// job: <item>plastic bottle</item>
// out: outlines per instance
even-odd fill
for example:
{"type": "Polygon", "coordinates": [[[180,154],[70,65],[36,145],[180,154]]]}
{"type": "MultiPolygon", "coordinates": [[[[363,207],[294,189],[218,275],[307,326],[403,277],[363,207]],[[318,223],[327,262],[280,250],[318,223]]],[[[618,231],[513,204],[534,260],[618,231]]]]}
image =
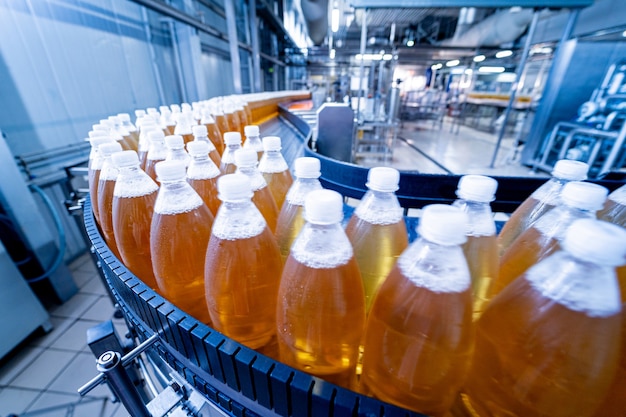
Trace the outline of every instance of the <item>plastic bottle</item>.
{"type": "Polygon", "coordinates": [[[216,166],[219,167],[221,166],[221,157],[211,140],[209,140],[207,132],[206,126],[202,125],[193,126],[192,131],[195,141],[203,141],[207,142],[208,148],[208,154],[211,159],[216,166]]]}
{"type": "Polygon", "coordinates": [[[119,171],[113,194],[112,211],[112,216],[114,235],[121,259],[130,271],[150,287],[156,289],[157,285],[152,266],[150,247],[150,230],[158,186],[139,166],[139,160],[135,151],[124,151],[112,155],[112,161],[119,171]]]}
{"type": "Polygon", "coordinates": [[[149,134],[153,131],[160,131],[160,129],[155,123],[152,118],[145,116],[147,117],[141,118],[140,127],[138,149],[138,157],[140,161],[140,166],[145,172],[146,168],[147,156],[149,150],[150,144],[149,134]]]}
{"type": "Polygon", "coordinates": [[[563,248],[530,268],[492,300],[476,324],[476,345],[471,368],[461,396],[463,402],[473,415],[479,416],[568,417],[590,417],[602,401],[615,374],[618,357],[621,320],[619,290],[615,276],[615,266],[624,262],[626,254],[626,230],[611,224],[593,219],[579,219],[570,226],[562,243],[563,248]]]}
{"type": "Polygon", "coordinates": [[[572,181],[581,181],[586,179],[589,166],[585,163],[579,161],[569,160],[559,160],[555,165],[550,179],[540,187],[513,212],[498,235],[498,243],[501,256],[505,252],[516,238],[523,232],[531,227],[544,213],[558,204],[561,190],[565,183],[572,181]]]}
{"type": "Polygon", "coordinates": [[[162,130],[154,130],[147,134],[151,143],[146,157],[146,161],[144,171],[155,181],[159,184],[156,172],[155,167],[158,162],[164,161],[167,155],[167,149],[165,146],[165,138],[162,130]]]}
{"type": "Polygon", "coordinates": [[[365,320],[365,305],[363,287],[359,270],[351,245],[341,225],[343,217],[343,199],[339,193],[329,190],[315,190],[307,194],[305,202],[305,215],[306,223],[293,245],[282,274],[278,298],[277,313],[278,342],[281,362],[344,387],[349,387],[354,377],[365,320]]]}
{"type": "Polygon", "coordinates": [[[215,220],[205,259],[206,298],[215,328],[226,335],[253,349],[260,349],[274,341],[275,329],[276,300],[282,268],[282,264],[277,244],[262,215],[251,201],[252,192],[248,178],[239,174],[221,176],[218,180],[219,197],[222,203],[215,220]]]}
{"type": "Polygon", "coordinates": [[[118,173],[118,170],[112,162],[111,155],[114,153],[123,151],[120,144],[116,142],[114,143],[106,143],[99,146],[99,152],[103,158],[102,165],[98,181],[97,202],[101,229],[108,247],[117,258],[121,259],[114,235],[112,212],[113,193],[118,173]]]}
{"type": "Polygon", "coordinates": [[[123,150],[136,150],[136,145],[131,136],[129,131],[124,127],[122,125],[117,115],[113,115],[108,117],[110,123],[111,129],[111,136],[115,137],[119,141],[123,148],[123,150]]]}
{"type": "Polygon", "coordinates": [[[222,108],[228,124],[228,131],[234,131],[239,132],[242,138],[245,138],[242,125],[234,103],[228,98],[222,98],[222,108]]]}
{"type": "Polygon", "coordinates": [[[187,144],[187,149],[192,158],[189,166],[187,170],[187,180],[201,197],[212,213],[215,216],[221,203],[218,197],[217,180],[220,174],[219,169],[208,156],[209,142],[199,141],[195,140],[187,144]]]}
{"type": "Polygon", "coordinates": [[[626,228],[626,185],[624,185],[610,193],[603,209],[598,212],[598,218],[618,225],[626,228]]]}
{"type": "Polygon", "coordinates": [[[252,124],[252,122],[247,120],[247,115],[244,109],[243,105],[237,96],[231,96],[231,100],[233,104],[233,107],[237,115],[239,122],[242,135],[245,135],[244,129],[246,125],[252,124]]]}
{"type": "Polygon", "coordinates": [[[281,153],[281,139],[276,136],[263,137],[263,142],[264,152],[263,156],[259,162],[259,170],[263,175],[274,198],[277,208],[281,209],[287,193],[293,182],[293,180],[287,164],[281,153]]]}
{"type": "Polygon", "coordinates": [[[170,301],[187,313],[205,323],[210,324],[210,317],[204,294],[204,260],[214,218],[210,211],[201,198],[185,180],[185,165],[179,161],[164,161],[156,164],[156,171],[161,184],[155,204],[150,233],[150,246],[152,257],[153,269],[160,293],[170,301]]]}
{"type": "Polygon", "coordinates": [[[576,220],[582,218],[596,218],[596,212],[602,208],[606,200],[608,190],[604,187],[591,183],[574,181],[566,183],[561,191],[560,205],[545,213],[542,217],[538,219],[532,227],[521,234],[511,245],[500,259],[500,267],[498,275],[492,286],[491,296],[496,295],[531,266],[556,251],[568,227],[576,220]]]}
{"type": "Polygon", "coordinates": [[[452,204],[468,214],[468,228],[466,232],[467,242],[463,244],[463,250],[469,266],[472,283],[474,321],[480,316],[490,298],[491,288],[498,276],[499,266],[498,248],[495,222],[489,203],[494,200],[498,184],[496,180],[487,176],[475,175],[464,175],[459,181],[457,192],[458,199],[452,204]]]}
{"type": "Polygon", "coordinates": [[[235,161],[235,153],[237,150],[242,148],[241,141],[241,135],[237,132],[226,132],[224,135],[224,142],[226,147],[221,157],[220,172],[221,170],[222,175],[230,174],[235,172],[237,168],[235,161]]]}
{"type": "Polygon", "coordinates": [[[203,116],[201,120],[201,125],[205,126],[207,130],[207,136],[209,140],[210,140],[220,156],[223,154],[224,148],[224,143],[222,138],[222,134],[219,129],[214,119],[211,115],[209,108],[204,108],[202,111],[203,116]]]}
{"type": "Polygon", "coordinates": [[[187,168],[191,160],[190,156],[185,149],[184,139],[179,135],[170,135],[165,137],[165,143],[167,151],[165,160],[178,160],[184,163],[187,168]]]}
{"type": "Polygon", "coordinates": [[[270,230],[274,232],[276,229],[278,214],[278,210],[268,186],[263,177],[257,168],[257,153],[251,149],[238,149],[235,153],[235,161],[237,168],[237,172],[243,174],[249,179],[253,193],[252,201],[262,214],[270,230]]]}
{"type": "Polygon", "coordinates": [[[91,204],[94,217],[99,224],[100,222],[99,215],[97,194],[100,174],[104,158],[99,151],[99,146],[105,143],[116,143],[113,139],[108,136],[100,136],[98,137],[94,137],[89,139],[91,145],[91,149],[88,164],[88,184],[91,204]]]}
{"type": "Polygon", "coordinates": [[[244,129],[246,140],[243,147],[252,149],[257,152],[259,162],[261,160],[264,152],[263,142],[261,141],[259,127],[255,125],[245,125],[244,129]]]}
{"type": "Polygon", "coordinates": [[[177,123],[174,130],[174,134],[182,136],[186,145],[188,143],[194,139],[193,134],[192,127],[198,125],[195,121],[191,112],[187,111],[183,111],[180,115],[177,123]]]}
{"type": "Polygon", "coordinates": [[[320,162],[317,158],[307,157],[296,158],[294,162],[296,179],[287,194],[285,201],[278,215],[277,224],[275,235],[277,240],[283,261],[285,262],[290,252],[291,246],[300,232],[305,222],[303,214],[305,199],[309,192],[323,189],[318,179],[321,175],[320,168],[320,162]]]}
{"type": "Polygon", "coordinates": [[[120,113],[117,115],[121,126],[128,131],[133,145],[133,150],[138,151],[139,136],[139,132],[137,128],[131,121],[130,115],[127,113],[120,113]]]}
{"type": "Polygon", "coordinates": [[[209,108],[215,120],[217,126],[221,133],[222,137],[224,137],[224,143],[225,141],[225,134],[230,131],[229,125],[226,117],[220,105],[216,101],[212,101],[209,108]]]}
{"type": "Polygon", "coordinates": [[[161,126],[166,136],[170,135],[174,135],[176,123],[172,115],[171,109],[167,106],[160,106],[159,109],[161,117],[160,116],[161,126]]]}
{"type": "Polygon", "coordinates": [[[346,233],[353,246],[356,259],[362,276],[366,302],[366,314],[370,310],[375,293],[391,271],[398,258],[408,246],[408,235],[403,216],[403,211],[394,192],[398,190],[399,178],[399,172],[393,168],[383,167],[376,167],[369,170],[367,186],[368,190],[355,210],[346,227],[346,233]]]}
{"type": "Polygon", "coordinates": [[[436,204],[424,207],[418,228],[419,238],[406,249],[376,295],[369,315],[364,341],[364,351],[360,390],[379,399],[432,416],[443,416],[451,406],[459,388],[464,383],[473,346],[474,331],[472,319],[471,281],[468,267],[461,245],[466,241],[467,215],[456,207],[436,204]]]}

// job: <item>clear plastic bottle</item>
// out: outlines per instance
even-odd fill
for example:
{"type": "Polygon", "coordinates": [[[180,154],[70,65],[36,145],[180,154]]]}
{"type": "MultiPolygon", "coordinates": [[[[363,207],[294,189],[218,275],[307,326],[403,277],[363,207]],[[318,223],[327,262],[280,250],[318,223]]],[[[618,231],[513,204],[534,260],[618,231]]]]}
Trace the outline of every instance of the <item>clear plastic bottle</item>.
{"type": "Polygon", "coordinates": [[[221,157],[220,171],[223,175],[235,173],[237,167],[235,163],[235,153],[237,150],[242,148],[241,139],[241,135],[237,132],[226,132],[224,135],[225,148],[224,152],[221,157]]]}
{"type": "Polygon", "coordinates": [[[346,227],[346,233],[353,246],[355,256],[362,276],[366,300],[366,314],[370,310],[375,293],[391,271],[399,257],[408,245],[408,236],[402,209],[395,194],[398,188],[399,180],[399,172],[393,168],[385,167],[376,167],[370,169],[368,173],[367,191],[356,208],[346,227]]]}
{"type": "Polygon", "coordinates": [[[363,287],[359,270],[351,245],[341,225],[343,217],[343,199],[339,193],[329,190],[315,190],[308,194],[305,201],[305,224],[293,245],[283,271],[278,298],[277,315],[278,342],[281,362],[344,387],[349,387],[353,381],[365,320],[365,305],[363,287]]]}
{"type": "Polygon", "coordinates": [[[150,246],[155,277],[161,294],[184,311],[202,322],[210,324],[210,317],[204,294],[204,262],[214,217],[201,198],[185,180],[185,165],[178,161],[163,161],[156,164],[156,171],[161,184],[155,204],[150,233],[150,246]]]}
{"type": "Polygon", "coordinates": [[[112,155],[112,161],[119,171],[113,194],[112,211],[113,228],[116,242],[122,261],[132,273],[153,289],[158,288],[152,267],[152,262],[150,248],[150,231],[156,197],[158,190],[158,185],[140,168],[137,153],[133,151],[124,151],[112,155]]]}
{"type": "Polygon", "coordinates": [[[218,127],[225,142],[225,137],[226,133],[232,131],[229,127],[228,121],[221,107],[217,102],[218,101],[213,101],[210,105],[211,113],[213,116],[218,127]]]}
{"type": "Polygon", "coordinates": [[[99,152],[103,158],[102,165],[98,181],[97,202],[101,229],[108,247],[117,258],[122,259],[116,244],[113,225],[112,212],[113,193],[118,173],[118,170],[112,162],[111,155],[122,150],[121,145],[117,142],[113,143],[106,143],[99,146],[99,152]]]}
{"type": "Polygon", "coordinates": [[[598,218],[618,225],[626,228],[626,185],[624,185],[610,193],[603,209],[598,212],[598,218]]]}
{"type": "Polygon", "coordinates": [[[489,203],[494,200],[498,184],[496,180],[487,176],[475,175],[464,175],[459,182],[457,192],[458,199],[452,204],[468,214],[467,242],[462,245],[469,266],[472,283],[474,321],[480,316],[490,298],[491,287],[497,279],[499,270],[499,263],[498,248],[495,222],[489,203]]]}
{"type": "Polygon", "coordinates": [[[290,252],[291,246],[300,232],[305,222],[303,214],[305,199],[309,192],[322,189],[319,179],[321,174],[320,169],[320,163],[319,159],[310,157],[302,157],[296,159],[294,163],[296,179],[287,194],[285,201],[278,215],[276,230],[275,234],[280,250],[283,262],[285,262],[290,252]]]}
{"type": "Polygon", "coordinates": [[[171,109],[167,106],[160,106],[159,109],[161,117],[160,116],[161,126],[166,136],[170,135],[174,135],[176,123],[172,115],[171,109]]]}
{"type": "Polygon", "coordinates": [[[364,342],[364,351],[360,390],[379,399],[432,416],[444,416],[450,408],[459,389],[465,380],[473,347],[474,331],[472,316],[471,280],[468,267],[461,245],[466,241],[467,215],[455,207],[437,204],[424,207],[418,228],[419,238],[406,249],[376,295],[368,319],[364,342]]]}
{"type": "Polygon", "coordinates": [[[233,107],[237,115],[239,122],[241,132],[245,137],[245,132],[244,130],[245,126],[252,123],[247,120],[247,116],[245,112],[244,107],[240,100],[239,100],[237,96],[231,96],[231,100],[233,104],[233,107]]]}
{"type": "Polygon", "coordinates": [[[263,156],[259,162],[259,170],[263,175],[274,198],[277,208],[281,209],[287,193],[293,182],[293,180],[287,164],[281,153],[281,139],[276,136],[263,137],[263,142],[264,152],[263,156]]]}
{"type": "Polygon", "coordinates": [[[531,227],[545,212],[559,204],[559,196],[564,185],[570,181],[581,181],[586,179],[589,166],[585,163],[579,161],[569,160],[559,160],[555,165],[550,179],[541,186],[512,213],[509,219],[501,230],[498,236],[498,241],[500,256],[504,253],[518,236],[523,232],[531,227]]]}
{"type": "Polygon", "coordinates": [[[160,131],[160,129],[153,120],[154,119],[147,117],[141,118],[140,127],[138,149],[138,156],[140,161],[140,165],[142,169],[146,170],[147,155],[149,150],[150,144],[150,140],[149,136],[150,132],[155,131],[160,131]]]}
{"type": "Polygon", "coordinates": [[[232,101],[228,98],[224,97],[222,100],[222,108],[228,124],[228,131],[234,131],[239,132],[242,138],[245,138],[243,130],[243,126],[239,118],[236,107],[232,101]]]}
{"type": "Polygon", "coordinates": [[[206,298],[215,328],[226,335],[253,349],[260,349],[275,341],[275,322],[277,293],[282,270],[282,264],[277,244],[262,215],[251,201],[252,192],[248,178],[239,174],[221,176],[218,181],[219,196],[222,202],[215,220],[205,259],[206,298]]]}
{"type": "MultiPolygon", "coordinates": [[[[201,120],[201,125],[205,126],[207,130],[207,136],[209,140],[210,140],[220,156],[224,153],[224,143],[222,138],[222,134],[219,129],[215,121],[210,112],[210,108],[204,108],[202,111],[203,116],[201,120]]],[[[196,136],[194,133],[194,137],[196,136]]]]}
{"type": "Polygon", "coordinates": [[[127,113],[119,113],[117,116],[120,123],[120,126],[124,128],[125,130],[129,132],[130,140],[133,146],[133,150],[137,151],[138,149],[139,137],[139,133],[138,129],[131,121],[130,115],[127,113]]]}
{"type": "Polygon", "coordinates": [[[592,219],[579,219],[568,228],[560,250],[534,265],[491,301],[476,324],[476,345],[471,368],[461,398],[472,414],[478,416],[569,417],[573,416],[582,417],[591,416],[604,398],[615,374],[618,358],[621,320],[619,290],[615,274],[615,266],[624,262],[626,254],[626,231],[612,224],[592,219]]]}
{"type": "Polygon", "coordinates": [[[180,115],[177,123],[174,130],[174,134],[182,136],[186,145],[188,143],[194,140],[192,128],[197,125],[196,121],[193,118],[193,114],[189,111],[183,111],[180,115]]]}
{"type": "Polygon", "coordinates": [[[208,148],[208,154],[211,159],[216,166],[219,167],[221,166],[221,157],[211,140],[209,140],[206,127],[203,125],[196,125],[198,126],[193,126],[192,131],[195,141],[203,141],[207,142],[208,148]]]}
{"type": "Polygon", "coordinates": [[[243,147],[252,149],[257,152],[259,162],[261,160],[263,155],[264,151],[263,143],[260,138],[260,131],[258,126],[254,125],[245,125],[244,130],[246,140],[243,147]]]}
{"type": "Polygon", "coordinates": [[[596,218],[596,212],[602,208],[606,200],[608,190],[604,187],[591,183],[573,181],[565,184],[560,195],[560,205],[547,212],[535,222],[531,228],[525,231],[511,244],[509,248],[500,258],[500,267],[498,275],[492,286],[491,297],[499,293],[532,265],[556,251],[568,227],[576,220],[582,218],[596,218]]]}
{"type": "Polygon", "coordinates": [[[209,146],[208,142],[195,140],[187,144],[187,149],[192,158],[189,166],[187,170],[187,180],[201,197],[212,213],[215,216],[221,203],[218,197],[217,180],[220,175],[219,169],[208,156],[209,146]]]}
{"type": "Polygon", "coordinates": [[[167,151],[165,160],[178,160],[184,163],[187,168],[191,160],[190,156],[185,149],[185,145],[184,140],[181,135],[169,135],[165,137],[165,143],[167,151]]]}
{"type": "Polygon", "coordinates": [[[146,161],[144,170],[155,182],[159,183],[156,172],[155,167],[158,162],[164,161],[167,155],[167,149],[165,146],[165,137],[162,130],[152,130],[148,135],[150,143],[149,151],[146,156],[146,161]]]}
{"type": "Polygon", "coordinates": [[[89,139],[91,147],[88,164],[88,184],[91,204],[95,219],[100,225],[97,194],[100,174],[104,158],[99,151],[99,146],[106,143],[116,143],[113,139],[108,136],[97,136],[89,139]]]}
{"type": "Polygon", "coordinates": [[[268,186],[263,177],[257,168],[257,153],[251,149],[238,149],[235,153],[235,161],[237,168],[237,172],[246,176],[250,181],[253,193],[252,201],[262,214],[269,228],[273,233],[276,229],[278,214],[278,210],[268,186]]]}

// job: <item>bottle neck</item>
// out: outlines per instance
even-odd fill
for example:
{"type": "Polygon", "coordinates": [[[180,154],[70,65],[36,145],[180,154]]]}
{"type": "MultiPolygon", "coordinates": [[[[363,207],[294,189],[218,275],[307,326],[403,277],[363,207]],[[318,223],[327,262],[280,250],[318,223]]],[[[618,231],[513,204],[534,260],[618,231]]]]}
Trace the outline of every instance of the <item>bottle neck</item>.
{"type": "Polygon", "coordinates": [[[348,263],[353,257],[353,248],[343,228],[340,223],[324,224],[318,224],[307,221],[293,244],[291,251],[292,256],[299,262],[313,268],[333,268],[348,263]]]}
{"type": "Polygon", "coordinates": [[[396,196],[393,192],[386,192],[373,190],[369,189],[357,207],[355,214],[360,218],[370,223],[383,225],[396,223],[402,220],[403,210],[396,196]]]}
{"type": "Polygon", "coordinates": [[[483,202],[461,199],[456,200],[453,204],[453,206],[458,207],[468,215],[468,225],[467,235],[474,236],[490,236],[496,234],[496,228],[495,223],[490,205],[488,202],[483,202]]]}

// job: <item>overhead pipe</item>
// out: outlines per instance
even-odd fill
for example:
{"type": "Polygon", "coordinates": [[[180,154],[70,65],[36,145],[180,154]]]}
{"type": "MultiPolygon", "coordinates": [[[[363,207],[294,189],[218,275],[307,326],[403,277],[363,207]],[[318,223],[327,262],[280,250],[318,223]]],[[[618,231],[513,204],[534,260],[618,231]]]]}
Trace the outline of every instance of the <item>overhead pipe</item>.
{"type": "Polygon", "coordinates": [[[328,0],[301,0],[301,7],[303,15],[307,28],[309,36],[315,45],[318,46],[322,44],[328,32],[328,0]]]}

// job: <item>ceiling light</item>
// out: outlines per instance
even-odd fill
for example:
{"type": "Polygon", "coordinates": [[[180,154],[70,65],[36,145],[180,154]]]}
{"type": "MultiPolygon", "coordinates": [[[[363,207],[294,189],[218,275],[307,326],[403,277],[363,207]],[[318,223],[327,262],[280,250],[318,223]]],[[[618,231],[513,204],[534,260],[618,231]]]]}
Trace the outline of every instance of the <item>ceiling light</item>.
{"type": "Polygon", "coordinates": [[[513,52],[510,50],[504,50],[497,52],[495,55],[496,58],[504,58],[513,55],[513,52]]]}
{"type": "Polygon", "coordinates": [[[485,55],[478,55],[473,58],[474,63],[475,62],[481,62],[485,60],[486,59],[485,55]]]}
{"type": "Polygon", "coordinates": [[[431,66],[432,71],[433,70],[437,70],[442,68],[444,66],[440,63],[436,64],[435,64],[431,66]]]}
{"type": "Polygon", "coordinates": [[[338,32],[339,28],[339,26],[340,10],[336,8],[333,8],[331,14],[331,28],[334,33],[338,32]]]}
{"type": "Polygon", "coordinates": [[[446,67],[452,67],[456,66],[460,64],[460,61],[458,60],[451,60],[447,62],[446,63],[446,67]]]}
{"type": "Polygon", "coordinates": [[[626,37],[626,29],[622,34],[623,37],[626,37]]]}
{"type": "Polygon", "coordinates": [[[489,66],[483,66],[478,69],[478,72],[483,73],[501,73],[505,71],[505,68],[503,67],[489,66]]]}
{"type": "Polygon", "coordinates": [[[383,54],[382,59],[386,61],[392,60],[393,56],[392,54],[383,54]]]}
{"type": "Polygon", "coordinates": [[[415,43],[414,40],[411,39],[407,41],[406,44],[409,47],[413,47],[415,43]]]}
{"type": "Polygon", "coordinates": [[[329,54],[329,58],[331,59],[335,59],[335,55],[336,53],[335,49],[331,49],[329,54]]]}

